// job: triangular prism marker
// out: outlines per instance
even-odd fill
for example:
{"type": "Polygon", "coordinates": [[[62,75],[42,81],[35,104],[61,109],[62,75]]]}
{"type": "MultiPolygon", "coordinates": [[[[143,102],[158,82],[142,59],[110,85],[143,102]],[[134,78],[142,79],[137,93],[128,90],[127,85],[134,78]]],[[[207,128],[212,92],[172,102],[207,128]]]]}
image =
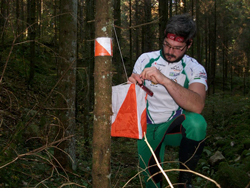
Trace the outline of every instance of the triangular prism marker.
{"type": "Polygon", "coordinates": [[[137,110],[137,105],[135,89],[135,85],[133,84],[131,84],[130,89],[129,89],[126,97],[125,98],[123,103],[120,108],[115,120],[112,125],[111,134],[111,136],[113,136],[117,134],[120,134],[120,136],[129,135],[129,137],[134,138],[138,136],[138,128],[136,129],[138,117],[137,110]],[[123,119],[127,119],[126,120],[126,124],[121,125],[121,122],[125,122],[123,119]]]}
{"type": "Polygon", "coordinates": [[[112,42],[111,38],[105,37],[98,37],[100,38],[96,38],[95,43],[95,56],[110,56],[114,55],[112,53],[112,42]]]}

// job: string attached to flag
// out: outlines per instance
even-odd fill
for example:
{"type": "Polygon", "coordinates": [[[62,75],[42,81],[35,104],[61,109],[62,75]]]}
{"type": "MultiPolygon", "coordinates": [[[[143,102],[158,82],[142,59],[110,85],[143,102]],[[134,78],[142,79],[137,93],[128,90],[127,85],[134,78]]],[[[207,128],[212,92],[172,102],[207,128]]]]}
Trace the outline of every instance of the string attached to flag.
{"type": "MultiPolygon", "coordinates": [[[[125,64],[123,60],[123,56],[121,50],[119,42],[116,31],[114,24],[113,25],[114,32],[116,39],[117,43],[120,54],[121,59],[125,74],[126,76],[127,81],[128,79],[128,78],[126,70],[125,64]]],[[[152,97],[153,96],[153,92],[144,85],[142,84],[138,84],[146,93],[152,97]]]]}
{"type": "Polygon", "coordinates": [[[117,35],[116,30],[114,24],[113,25],[114,32],[116,39],[116,40],[120,54],[121,59],[124,70],[126,77],[127,81],[128,80],[128,76],[126,70],[125,64],[123,58],[123,57],[120,46],[117,35]]]}

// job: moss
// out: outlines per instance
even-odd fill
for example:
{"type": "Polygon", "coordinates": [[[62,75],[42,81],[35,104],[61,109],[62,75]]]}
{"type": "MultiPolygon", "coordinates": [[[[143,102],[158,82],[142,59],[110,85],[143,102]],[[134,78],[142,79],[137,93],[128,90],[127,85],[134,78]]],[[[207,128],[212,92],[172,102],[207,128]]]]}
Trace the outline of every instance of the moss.
{"type": "Polygon", "coordinates": [[[249,124],[247,123],[243,123],[235,127],[235,133],[241,133],[244,131],[242,130],[247,131],[249,132],[250,130],[249,124]]]}
{"type": "Polygon", "coordinates": [[[250,150],[244,150],[241,155],[243,156],[241,157],[245,157],[250,156],[250,150]]]}
{"type": "Polygon", "coordinates": [[[218,140],[216,143],[217,148],[218,147],[229,146],[230,144],[230,140],[226,139],[220,139],[222,140],[218,140]]]}
{"type": "Polygon", "coordinates": [[[237,145],[233,147],[228,147],[223,150],[223,153],[226,159],[234,159],[236,155],[236,154],[240,155],[244,149],[243,146],[244,145],[238,145],[237,147],[237,145]]]}
{"type": "Polygon", "coordinates": [[[243,171],[238,168],[233,167],[229,165],[229,164],[225,162],[221,162],[219,165],[219,169],[217,173],[216,174],[216,181],[222,186],[220,187],[235,188],[239,188],[246,187],[249,181],[249,178],[247,174],[243,171]]]}
{"type": "Polygon", "coordinates": [[[244,139],[242,143],[243,143],[245,149],[250,149],[250,138],[246,138],[248,139],[244,139]]]}
{"type": "Polygon", "coordinates": [[[250,173],[250,151],[248,151],[248,156],[242,160],[242,170],[247,171],[245,172],[250,173]]]}

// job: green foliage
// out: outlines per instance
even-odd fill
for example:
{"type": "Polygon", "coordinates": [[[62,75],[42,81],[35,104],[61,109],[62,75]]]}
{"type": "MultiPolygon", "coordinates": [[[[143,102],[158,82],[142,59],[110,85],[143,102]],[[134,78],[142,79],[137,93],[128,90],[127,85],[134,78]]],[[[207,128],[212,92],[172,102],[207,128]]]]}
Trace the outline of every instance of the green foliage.
{"type": "Polygon", "coordinates": [[[239,96],[241,95],[234,96],[222,94],[215,94],[212,96],[208,96],[205,108],[203,112],[205,118],[208,122],[209,128],[213,127],[219,129],[230,126],[235,126],[235,124],[238,124],[243,122],[248,121],[249,112],[250,104],[250,99],[247,97],[239,96]]]}
{"type": "MultiPolygon", "coordinates": [[[[43,47],[37,48],[37,56],[36,73],[32,87],[27,87],[26,82],[29,69],[29,52],[28,54],[29,45],[16,45],[7,64],[7,68],[4,77],[3,83],[0,87],[0,149],[0,187],[57,187],[68,183],[72,187],[77,184],[91,187],[89,182],[90,178],[85,176],[85,171],[81,171],[77,172],[77,176],[73,173],[61,169],[59,165],[53,158],[53,151],[56,144],[50,146],[46,144],[56,141],[56,136],[53,131],[56,126],[60,123],[55,114],[54,107],[54,101],[55,93],[49,94],[57,82],[56,61],[51,55],[50,51],[43,47]]],[[[2,60],[5,61],[10,49],[8,46],[1,55],[4,55],[2,60]]],[[[1,63],[1,68],[4,66],[1,63]]],[[[89,153],[89,151],[84,151],[89,153]]]]}
{"type": "Polygon", "coordinates": [[[219,183],[220,182],[221,187],[234,188],[241,188],[246,187],[249,181],[249,178],[247,174],[243,171],[238,168],[231,166],[227,163],[226,162],[222,162],[221,164],[220,162],[218,173],[217,171],[216,179],[219,183]]]}
{"type": "MultiPolygon", "coordinates": [[[[234,95],[216,94],[207,98],[206,106],[203,113],[208,123],[208,131],[205,149],[204,148],[203,156],[199,163],[198,169],[205,175],[215,180],[223,187],[246,187],[249,180],[248,174],[250,169],[249,152],[250,126],[249,116],[250,118],[250,105],[249,98],[244,96],[234,95]],[[226,159],[218,165],[212,166],[209,164],[207,159],[213,155],[216,151],[220,151],[226,159]]],[[[214,183],[209,183],[203,179],[197,178],[196,182],[198,186],[212,188],[216,187],[214,183]]]]}

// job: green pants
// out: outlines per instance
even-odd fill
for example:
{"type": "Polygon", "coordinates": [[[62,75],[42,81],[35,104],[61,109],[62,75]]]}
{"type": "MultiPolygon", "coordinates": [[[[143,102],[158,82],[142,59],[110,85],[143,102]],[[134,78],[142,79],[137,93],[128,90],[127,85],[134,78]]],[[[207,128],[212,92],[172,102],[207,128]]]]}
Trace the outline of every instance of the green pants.
{"type": "MultiPolygon", "coordinates": [[[[191,140],[197,141],[201,141],[205,138],[206,134],[207,123],[206,122],[202,115],[196,113],[188,112],[184,112],[183,114],[171,120],[171,121],[159,124],[147,124],[147,131],[146,136],[149,143],[152,148],[157,156],[160,163],[164,161],[165,145],[175,146],[179,146],[183,137],[185,137],[191,140]]],[[[154,165],[155,163],[154,159],[152,160],[153,157],[144,139],[142,139],[137,141],[138,148],[139,162],[141,169],[146,169],[144,173],[147,179],[156,172],[148,171],[148,166],[154,165]]],[[[155,183],[152,179],[146,182],[146,187],[149,188],[161,187],[160,182],[156,181],[155,183]]]]}

